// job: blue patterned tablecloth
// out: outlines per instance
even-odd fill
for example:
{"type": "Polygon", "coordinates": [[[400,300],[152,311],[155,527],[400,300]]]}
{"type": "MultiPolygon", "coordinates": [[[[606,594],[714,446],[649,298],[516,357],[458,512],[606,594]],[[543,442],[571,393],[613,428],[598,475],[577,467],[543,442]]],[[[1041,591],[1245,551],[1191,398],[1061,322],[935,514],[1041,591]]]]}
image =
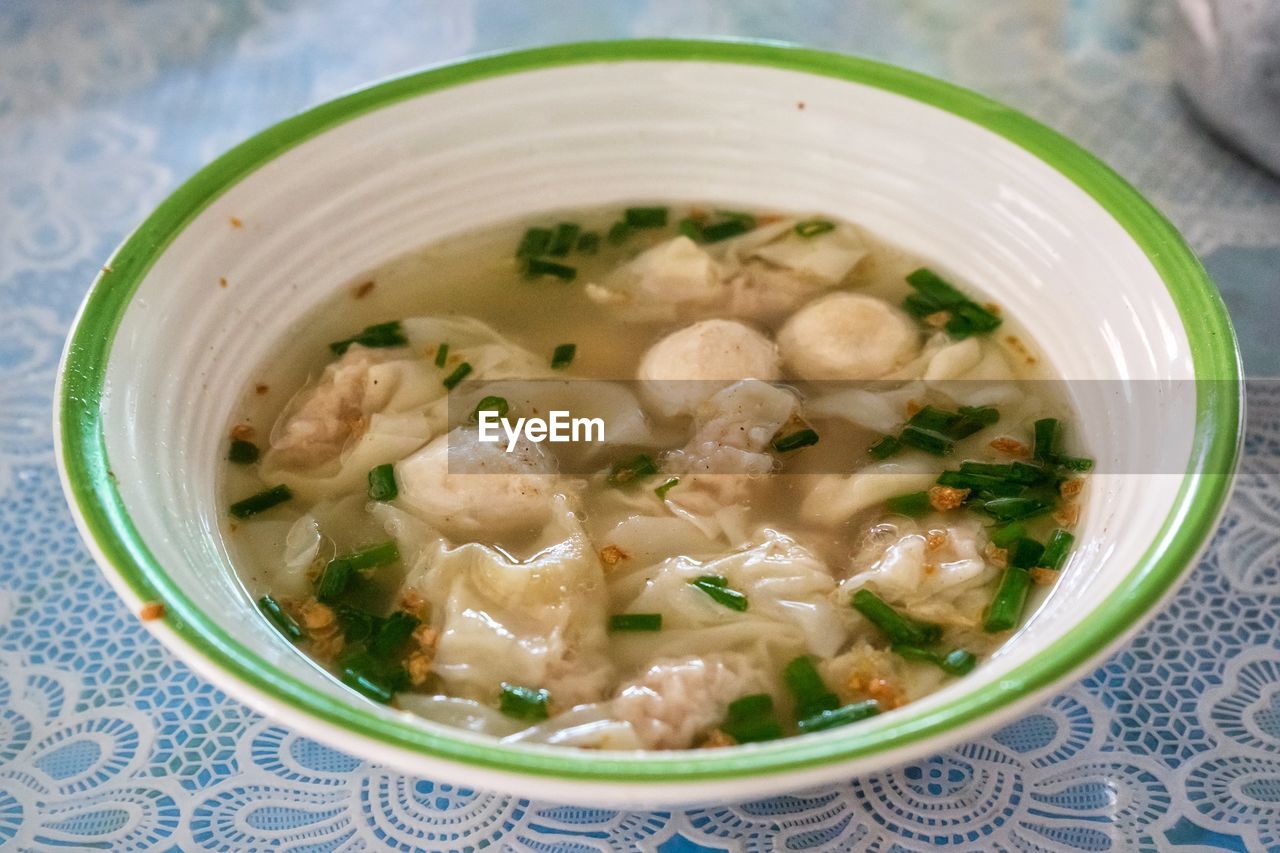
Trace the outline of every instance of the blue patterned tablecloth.
{"type": "Polygon", "coordinates": [[[945,844],[970,849],[1280,849],[1280,392],[1260,382],[1251,391],[1247,458],[1241,483],[1210,550],[1170,606],[1124,651],[1017,723],[967,745],[891,771],[794,796],[685,812],[621,813],[518,800],[408,777],[331,750],[266,721],[200,680],[146,634],[105,583],[74,532],[53,465],[49,413],[56,361],[66,329],[90,280],[116,243],[180,180],[235,141],[297,110],[376,77],[481,51],[585,38],[713,34],[775,38],[883,58],[986,91],[1062,130],[1098,153],[1152,198],[1186,233],[1227,295],[1252,376],[1276,376],[1280,362],[1280,184],[1239,160],[1193,123],[1170,87],[1169,0],[847,0],[702,2],[677,0],[503,2],[499,0],[247,0],[219,3],[190,0],[0,0],[0,844],[26,848],[446,849],[605,850],[930,849],[945,844]]]}

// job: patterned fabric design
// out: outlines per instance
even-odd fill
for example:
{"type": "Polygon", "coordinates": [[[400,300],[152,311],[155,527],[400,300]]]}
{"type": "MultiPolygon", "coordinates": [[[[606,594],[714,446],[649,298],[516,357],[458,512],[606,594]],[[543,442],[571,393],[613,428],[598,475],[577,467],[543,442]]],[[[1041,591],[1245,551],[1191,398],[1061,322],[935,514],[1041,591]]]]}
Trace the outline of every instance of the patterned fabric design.
{"type": "Polygon", "coordinates": [[[1172,53],[1164,38],[1173,4],[1160,0],[900,0],[784,1],[425,0],[415,4],[342,0],[9,0],[0,6],[0,845],[16,849],[469,850],[599,851],[662,850],[1159,850],[1280,850],[1280,408],[1275,383],[1252,382],[1245,467],[1220,531],[1188,583],[1145,631],[1086,678],[1006,728],[940,755],[843,784],[766,800],[679,812],[630,813],[530,802],[399,774],[331,749],[262,719],[200,680],[147,635],[109,589],[76,536],[52,464],[49,407],[61,341],[88,283],[123,235],[182,178],[223,149],[275,120],[367,80],[467,53],[585,38],[712,34],[783,39],[883,58],[979,88],[1026,110],[1089,146],[1159,203],[1200,250],[1238,319],[1247,366],[1255,377],[1280,373],[1273,323],[1280,310],[1280,186],[1199,129],[1170,87],[1172,53]]]}

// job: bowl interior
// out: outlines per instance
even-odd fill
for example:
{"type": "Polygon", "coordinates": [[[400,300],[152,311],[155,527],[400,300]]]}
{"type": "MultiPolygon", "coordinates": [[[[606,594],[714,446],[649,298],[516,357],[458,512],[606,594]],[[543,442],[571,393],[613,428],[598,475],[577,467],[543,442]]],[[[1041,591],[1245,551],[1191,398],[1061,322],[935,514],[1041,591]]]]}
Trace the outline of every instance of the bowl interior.
{"type": "MultiPolygon", "coordinates": [[[[1188,512],[1184,474],[1205,452],[1193,380],[1207,363],[1157,266],[1127,228],[1146,215],[1190,281],[1200,273],[1179,242],[1140,202],[1124,226],[1090,192],[1009,137],[1033,130],[1125,201],[1123,185],[1052,134],[975,97],[871,64],[845,59],[841,75],[741,60],[726,54],[532,62],[518,73],[443,71],[384,85],[308,114],[230,154],[160,208],[148,246],[126,245],[89,302],[77,332],[101,337],[100,455],[67,462],[72,490],[121,533],[85,523],[129,597],[164,597],[175,619],[161,630],[180,652],[226,688],[338,745],[423,771],[425,753],[492,770],[482,781],[504,788],[508,768],[609,782],[749,776],[762,771],[817,767],[836,758],[852,759],[835,776],[940,744],[932,738],[995,723],[990,698],[1015,699],[1078,665],[1101,646],[1078,643],[1087,620],[1121,604],[1149,606],[1168,585],[1140,586],[1169,537],[1168,517],[1188,512]],[[979,285],[1022,323],[1059,375],[1071,379],[1082,443],[1099,461],[1070,569],[1011,644],[973,673],[918,703],[850,729],[778,745],[721,754],[610,756],[503,747],[368,703],[340,686],[281,639],[257,614],[235,575],[216,524],[219,448],[236,395],[284,334],[336,289],[397,254],[486,223],[557,209],[637,201],[712,199],[731,205],[822,211],[847,218],[979,285]],[[1135,414],[1130,385],[1087,380],[1150,379],[1157,392],[1135,414]],[[903,80],[951,100],[947,110],[917,99],[903,80]]],[[[1229,328],[1211,368],[1228,380],[1234,363],[1229,328]]],[[[99,377],[78,375],[75,345],[63,387],[95,386],[99,377]]],[[[1162,573],[1175,577],[1190,556],[1165,554],[1162,573]]],[[[1215,428],[1234,442],[1235,423],[1226,411],[1215,428]]],[[[1217,503],[1201,500],[1197,514],[1214,514],[1217,503]]]]}

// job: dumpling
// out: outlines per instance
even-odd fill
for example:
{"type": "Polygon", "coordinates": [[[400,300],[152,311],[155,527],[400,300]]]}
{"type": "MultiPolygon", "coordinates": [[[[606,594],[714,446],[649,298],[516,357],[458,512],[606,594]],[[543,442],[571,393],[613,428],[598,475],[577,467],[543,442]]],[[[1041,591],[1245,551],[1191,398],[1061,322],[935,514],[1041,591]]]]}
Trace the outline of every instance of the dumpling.
{"type": "Polygon", "coordinates": [[[731,652],[693,657],[678,657],[654,662],[640,677],[622,687],[612,704],[614,716],[630,725],[640,743],[647,749],[679,749],[691,747],[723,721],[730,703],[744,696],[764,691],[766,686],[754,664],[746,657],[731,652]]]}
{"type": "Polygon", "coordinates": [[[686,236],[678,236],[648,249],[608,276],[602,285],[589,284],[586,290],[587,296],[598,303],[619,305],[627,318],[637,320],[675,319],[697,309],[711,307],[723,302],[727,294],[720,266],[713,257],[686,236]]]}
{"type": "Polygon", "coordinates": [[[458,427],[395,465],[400,503],[434,527],[457,539],[500,534],[540,527],[548,521],[557,482],[554,460],[544,454],[539,446],[522,437],[509,454],[503,442],[481,442],[477,428],[458,427]]]}
{"type": "Polygon", "coordinates": [[[846,224],[841,224],[831,230],[812,237],[805,237],[798,234],[793,226],[788,228],[780,238],[752,250],[748,257],[764,260],[775,267],[788,270],[804,279],[824,287],[830,287],[841,283],[868,253],[862,239],[854,228],[846,224]]]}
{"type": "MultiPolygon", "coordinates": [[[[554,711],[602,699],[612,682],[612,670],[606,654],[606,593],[601,564],[566,495],[556,495],[540,549],[521,561],[494,548],[474,542],[454,547],[439,539],[423,552],[403,584],[401,598],[411,590],[431,605],[431,625],[439,632],[432,668],[449,694],[493,704],[503,682],[549,690],[554,711]]],[[[391,517],[394,511],[381,507],[381,512],[391,517]]],[[[389,523],[392,530],[404,529],[389,523]]]]}
{"type": "Polygon", "coordinates": [[[730,383],[747,378],[770,381],[780,378],[778,348],[762,333],[744,324],[732,320],[714,319],[698,322],[672,333],[653,345],[642,357],[637,373],[644,399],[658,413],[667,417],[692,414],[699,404],[730,383]]]}
{"type": "Polygon", "coordinates": [[[918,454],[910,454],[893,460],[870,465],[851,474],[826,474],[816,476],[800,507],[800,515],[808,521],[831,526],[841,524],[860,512],[895,496],[925,490],[934,484],[938,476],[936,466],[918,454]]]}
{"type": "Polygon", "coordinates": [[[976,523],[950,525],[939,529],[907,532],[882,547],[877,546],[869,564],[865,557],[851,576],[840,584],[840,595],[845,599],[859,588],[868,587],[890,603],[918,618],[972,629],[980,624],[982,611],[990,599],[990,586],[998,577],[1000,569],[984,558],[985,535],[976,523]]]}
{"type": "Polygon", "coordinates": [[[790,318],[778,333],[778,343],[784,362],[798,376],[811,380],[864,380],[881,378],[912,360],[920,348],[920,335],[913,320],[903,312],[881,299],[856,293],[840,292],[831,294],[805,306],[790,318]]]}

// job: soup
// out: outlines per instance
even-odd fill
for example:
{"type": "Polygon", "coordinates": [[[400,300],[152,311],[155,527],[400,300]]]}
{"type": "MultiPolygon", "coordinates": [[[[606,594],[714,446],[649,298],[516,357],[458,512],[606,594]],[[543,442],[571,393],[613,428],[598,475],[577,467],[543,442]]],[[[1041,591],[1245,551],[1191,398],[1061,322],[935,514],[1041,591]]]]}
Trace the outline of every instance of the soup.
{"type": "Polygon", "coordinates": [[[1003,643],[1068,562],[1088,459],[1068,452],[1070,411],[1033,344],[997,306],[854,225],[826,217],[655,206],[576,212],[469,233],[401,258],[344,287],[263,363],[232,414],[224,477],[225,537],[242,579],[264,615],[304,653],[367,698],[497,738],[597,749],[680,749],[745,744],[852,724],[920,698],[972,670],[1003,643]]]}

